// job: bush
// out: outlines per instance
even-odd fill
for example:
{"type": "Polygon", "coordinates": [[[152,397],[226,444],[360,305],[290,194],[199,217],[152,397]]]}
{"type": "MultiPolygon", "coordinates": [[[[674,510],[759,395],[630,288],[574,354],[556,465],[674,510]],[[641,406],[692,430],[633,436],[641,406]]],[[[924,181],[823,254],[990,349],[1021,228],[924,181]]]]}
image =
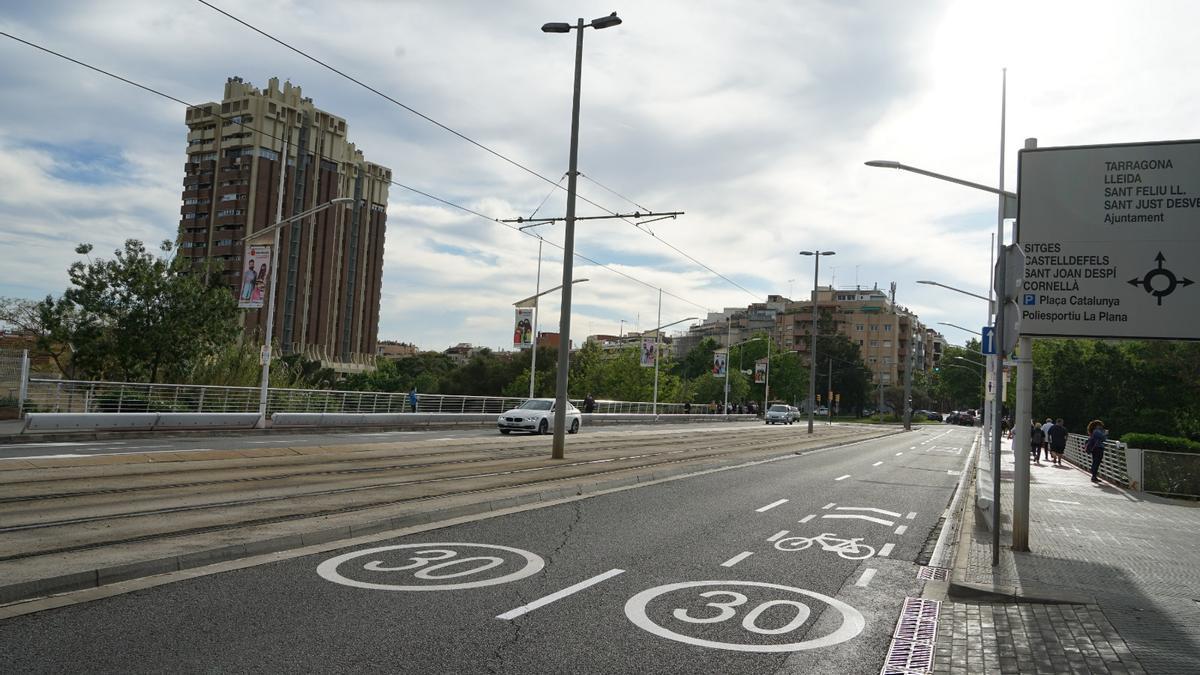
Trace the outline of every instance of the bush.
{"type": "Polygon", "coordinates": [[[1127,433],[1120,440],[1129,446],[1140,449],[1179,452],[1200,453],[1200,442],[1191,441],[1186,438],[1146,433],[1127,433]]]}

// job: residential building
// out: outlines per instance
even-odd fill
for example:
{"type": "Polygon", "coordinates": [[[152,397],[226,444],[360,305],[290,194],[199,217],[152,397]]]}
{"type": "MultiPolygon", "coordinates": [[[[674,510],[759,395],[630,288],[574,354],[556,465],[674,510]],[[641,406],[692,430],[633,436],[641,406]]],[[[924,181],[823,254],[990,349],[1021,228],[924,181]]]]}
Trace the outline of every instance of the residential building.
{"type": "MultiPolygon", "coordinates": [[[[282,219],[341,197],[354,198],[354,203],[331,207],[280,229],[277,269],[267,272],[268,261],[254,261],[267,285],[277,275],[273,337],[284,353],[303,353],[337,370],[339,363],[354,364],[357,371],[376,354],[388,192],[391,170],[365,160],[362,151],[348,141],[346,120],[316,107],[297,87],[272,77],[262,91],[237,76],[227,79],[222,100],[189,107],[186,112],[188,131],[178,253],[198,263],[209,263],[208,274],[218,274],[238,294],[248,260],[243,260],[244,239],[282,219]]],[[[266,331],[267,306],[244,310],[245,332],[260,340],[266,331]]]]}

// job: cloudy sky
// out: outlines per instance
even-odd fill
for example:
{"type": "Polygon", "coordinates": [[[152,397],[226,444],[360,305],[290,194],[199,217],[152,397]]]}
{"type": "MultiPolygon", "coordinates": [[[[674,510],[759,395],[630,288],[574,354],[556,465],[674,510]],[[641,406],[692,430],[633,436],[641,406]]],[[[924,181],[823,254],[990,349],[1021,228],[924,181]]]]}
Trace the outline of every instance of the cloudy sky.
{"type": "MultiPolygon", "coordinates": [[[[863,161],[884,158],[992,186],[999,183],[1002,68],[1008,68],[1006,187],[1015,187],[1018,149],[1029,136],[1048,146],[1197,138],[1200,102],[1194,91],[1200,58],[1192,28],[1200,19],[1200,3],[1073,1],[644,1],[621,6],[608,2],[441,0],[211,0],[217,5],[545,177],[558,180],[567,169],[574,36],[539,32],[543,22],[596,18],[617,10],[624,24],[585,35],[579,195],[611,211],[686,211],[686,215],[637,228],[617,219],[580,222],[575,249],[610,270],[576,259],[576,276],[592,279],[575,290],[573,336],[655,326],[658,290],[663,289],[662,323],[764,299],[769,294],[805,296],[813,284],[812,260],[796,253],[814,247],[837,252],[820,266],[821,285],[898,287],[896,299],[933,327],[942,321],[977,328],[986,320],[984,302],[916,282],[925,278],[986,295],[990,238],[996,231],[996,198],[985,193],[908,173],[865,167],[863,161]]],[[[130,237],[154,242],[175,237],[186,144],[184,107],[0,35],[0,295],[35,298],[62,292],[78,241],[109,253],[130,237]]],[[[373,161],[392,168],[394,180],[496,219],[529,215],[546,199],[539,215],[562,215],[565,192],[191,0],[17,0],[0,6],[0,30],[195,104],[220,99],[226,77],[237,75],[260,87],[273,75],[300,85],[317,106],[348,119],[350,139],[373,161]]],[[[438,350],[459,342],[505,348],[511,338],[512,303],[535,292],[538,240],[395,186],[390,195],[380,336],[438,350]]],[[[562,224],[544,227],[543,289],[561,280],[562,224]]],[[[558,330],[557,296],[542,309],[541,330],[558,330]]],[[[951,343],[962,344],[970,335],[941,326],[951,343]]],[[[602,209],[580,201],[579,216],[602,214],[602,209]]]]}

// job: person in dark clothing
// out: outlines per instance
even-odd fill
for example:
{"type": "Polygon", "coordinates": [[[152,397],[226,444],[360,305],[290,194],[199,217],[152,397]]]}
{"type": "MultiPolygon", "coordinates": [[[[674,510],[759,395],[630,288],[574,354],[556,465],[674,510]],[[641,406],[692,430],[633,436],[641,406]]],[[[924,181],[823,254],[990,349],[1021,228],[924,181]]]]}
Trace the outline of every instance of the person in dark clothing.
{"type": "Polygon", "coordinates": [[[595,411],[596,403],[594,398],[592,394],[588,393],[584,401],[584,413],[592,413],[595,411]]]}
{"type": "Polygon", "coordinates": [[[1089,423],[1087,428],[1089,436],[1083,449],[1091,455],[1091,481],[1095,483],[1101,482],[1098,477],[1098,471],[1103,459],[1105,447],[1104,446],[1107,436],[1106,430],[1102,421],[1098,420],[1094,420],[1089,423]]]}
{"type": "Polygon", "coordinates": [[[1063,418],[1057,418],[1055,422],[1048,432],[1048,441],[1053,463],[1057,465],[1061,466],[1065,448],[1068,432],[1063,423],[1063,418]]]}
{"type": "Polygon", "coordinates": [[[1040,454],[1045,441],[1045,435],[1040,426],[1035,422],[1031,422],[1030,439],[1030,446],[1032,454],[1032,459],[1034,464],[1041,466],[1040,458],[1040,454]]]}
{"type": "Polygon", "coordinates": [[[685,402],[683,406],[684,415],[685,414],[690,414],[691,412],[691,406],[690,402],[685,402]]]}

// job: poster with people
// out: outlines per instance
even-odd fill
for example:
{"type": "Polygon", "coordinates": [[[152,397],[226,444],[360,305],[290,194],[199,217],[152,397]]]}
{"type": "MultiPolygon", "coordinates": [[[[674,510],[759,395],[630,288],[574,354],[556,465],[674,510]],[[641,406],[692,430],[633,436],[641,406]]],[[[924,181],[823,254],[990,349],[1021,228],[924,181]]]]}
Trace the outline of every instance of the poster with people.
{"type": "Polygon", "coordinates": [[[763,361],[758,361],[755,363],[754,380],[754,384],[761,384],[765,383],[767,370],[767,364],[765,360],[763,361]]]}
{"type": "Polygon", "coordinates": [[[722,377],[726,375],[727,359],[727,355],[723,352],[714,352],[713,359],[712,375],[722,377]]]}
{"type": "Polygon", "coordinates": [[[271,245],[246,245],[244,259],[246,265],[243,270],[240,290],[238,296],[238,308],[261,309],[264,305],[268,289],[267,284],[270,280],[272,249],[271,245]]]}
{"type": "Polygon", "coordinates": [[[654,341],[649,339],[642,339],[640,365],[643,367],[654,367],[656,355],[656,345],[654,341]]]}
{"type": "Polygon", "coordinates": [[[533,341],[533,328],[532,324],[533,312],[533,307],[523,308],[515,309],[515,320],[513,338],[513,344],[514,348],[526,349],[532,347],[533,341]]]}

